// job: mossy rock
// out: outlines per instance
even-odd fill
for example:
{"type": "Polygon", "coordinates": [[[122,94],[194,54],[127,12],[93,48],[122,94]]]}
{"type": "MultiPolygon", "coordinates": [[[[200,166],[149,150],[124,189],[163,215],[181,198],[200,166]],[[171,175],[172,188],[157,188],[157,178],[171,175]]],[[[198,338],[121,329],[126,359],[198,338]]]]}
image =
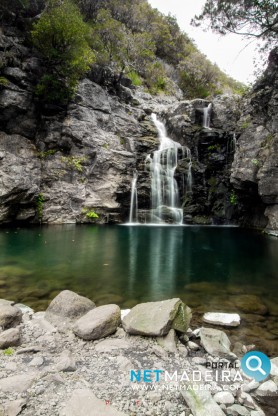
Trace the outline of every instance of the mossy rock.
{"type": "Polygon", "coordinates": [[[191,310],[178,298],[177,298],[155,302],[150,302],[139,304],[132,308],[128,315],[125,316],[123,320],[123,326],[126,332],[134,335],[155,336],[166,336],[172,328],[184,333],[187,331],[191,317],[191,310]]]}

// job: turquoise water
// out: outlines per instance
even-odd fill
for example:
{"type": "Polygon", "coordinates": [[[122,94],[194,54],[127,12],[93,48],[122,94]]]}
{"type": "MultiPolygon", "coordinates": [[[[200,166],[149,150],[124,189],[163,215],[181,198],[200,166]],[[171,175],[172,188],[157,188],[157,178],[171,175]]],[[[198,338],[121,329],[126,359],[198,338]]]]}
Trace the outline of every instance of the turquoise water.
{"type": "Polygon", "coordinates": [[[62,289],[71,289],[94,300],[98,305],[106,303],[116,303],[125,308],[130,307],[139,302],[159,300],[179,296],[192,307],[197,315],[209,310],[238,311],[249,319],[251,315],[260,323],[260,316],[267,316],[267,323],[273,321],[274,329],[273,338],[277,331],[277,300],[278,240],[262,234],[237,228],[220,227],[130,226],[85,226],[66,225],[23,229],[0,229],[0,297],[14,300],[28,304],[38,310],[46,307],[51,299],[62,289]]]}

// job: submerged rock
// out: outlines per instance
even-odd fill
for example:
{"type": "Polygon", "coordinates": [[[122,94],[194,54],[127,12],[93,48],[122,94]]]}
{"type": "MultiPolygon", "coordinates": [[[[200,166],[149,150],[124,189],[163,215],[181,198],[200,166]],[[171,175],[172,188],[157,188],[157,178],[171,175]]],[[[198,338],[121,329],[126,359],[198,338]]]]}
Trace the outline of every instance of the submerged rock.
{"type": "Polygon", "coordinates": [[[191,317],[191,311],[178,297],[173,299],[155,302],[151,302],[139,304],[132,308],[128,315],[123,318],[123,326],[126,332],[130,334],[152,336],[162,336],[167,335],[171,328],[179,331],[185,333],[188,329],[191,317]]]}
{"type": "Polygon", "coordinates": [[[204,314],[203,319],[204,322],[212,324],[217,325],[232,327],[236,327],[240,325],[240,316],[237,314],[222,313],[216,312],[209,312],[204,314]]]}
{"type": "Polygon", "coordinates": [[[259,296],[247,294],[245,295],[237,295],[232,297],[233,304],[241,311],[248,314],[249,313],[254,314],[263,315],[267,314],[268,310],[267,308],[262,301],[259,296]]]}
{"type": "Polygon", "coordinates": [[[68,290],[64,290],[55,297],[50,304],[46,311],[44,318],[60,329],[66,329],[71,327],[74,321],[75,321],[95,307],[94,302],[87,298],[79,295],[73,292],[68,290]]]}
{"type": "Polygon", "coordinates": [[[90,311],[76,322],[73,328],[73,332],[79,337],[86,340],[94,340],[105,337],[114,333],[119,325],[121,321],[121,311],[119,306],[111,304],[98,307],[90,311]]]}

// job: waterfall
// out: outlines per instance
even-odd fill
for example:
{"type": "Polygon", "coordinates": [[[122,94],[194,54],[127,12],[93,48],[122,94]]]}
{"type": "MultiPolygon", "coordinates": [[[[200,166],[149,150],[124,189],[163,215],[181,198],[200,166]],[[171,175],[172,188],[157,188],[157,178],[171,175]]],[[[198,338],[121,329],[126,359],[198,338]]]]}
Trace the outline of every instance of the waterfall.
{"type": "Polygon", "coordinates": [[[164,223],[163,216],[170,216],[175,223],[182,224],[183,212],[181,208],[178,208],[179,204],[179,196],[177,183],[174,176],[178,160],[178,149],[183,148],[180,144],[170,139],[167,135],[164,124],[158,120],[155,114],[152,114],[152,119],[157,129],[159,141],[160,142],[159,149],[153,152],[153,157],[147,159],[150,163],[151,179],[151,196],[152,222],[157,223],[164,223]]]}
{"type": "Polygon", "coordinates": [[[138,205],[137,186],[137,182],[138,174],[136,170],[135,171],[133,177],[131,191],[131,201],[130,206],[129,223],[138,223],[138,205]]]}
{"type": "Polygon", "coordinates": [[[188,168],[187,179],[186,193],[192,193],[192,161],[191,152],[189,148],[187,148],[187,159],[189,160],[188,164],[188,168]]]}
{"type": "Polygon", "coordinates": [[[211,115],[212,105],[211,103],[207,106],[209,107],[203,108],[203,126],[204,128],[208,128],[209,130],[210,126],[210,121],[211,115]]]}
{"type": "Polygon", "coordinates": [[[232,141],[233,145],[233,150],[235,153],[237,141],[236,138],[236,133],[233,133],[233,137],[232,141]]]}

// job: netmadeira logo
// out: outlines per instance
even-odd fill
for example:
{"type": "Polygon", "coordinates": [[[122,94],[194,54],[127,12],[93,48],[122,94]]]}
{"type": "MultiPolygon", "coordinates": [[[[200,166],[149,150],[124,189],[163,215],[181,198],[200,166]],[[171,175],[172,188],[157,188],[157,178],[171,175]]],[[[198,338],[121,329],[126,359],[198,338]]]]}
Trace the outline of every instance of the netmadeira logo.
{"type": "Polygon", "coordinates": [[[257,351],[251,351],[244,355],[241,361],[241,368],[244,373],[248,376],[254,378],[258,383],[266,378],[267,378],[270,373],[271,369],[271,364],[270,360],[264,353],[257,351]]]}
{"type": "Polygon", "coordinates": [[[196,383],[196,389],[204,389],[207,382],[208,383],[223,382],[229,383],[226,388],[233,390],[240,388],[240,383],[243,382],[243,373],[259,382],[267,378],[271,370],[271,363],[269,358],[264,353],[257,351],[251,351],[244,355],[240,363],[240,367],[238,361],[234,363],[230,362],[206,362],[206,371],[193,370],[182,370],[169,372],[169,371],[162,369],[152,369],[130,370],[130,382],[135,383],[145,383],[149,384],[164,383],[164,388],[168,384],[177,383],[181,383],[180,388],[186,388],[187,383],[196,383]]]}

